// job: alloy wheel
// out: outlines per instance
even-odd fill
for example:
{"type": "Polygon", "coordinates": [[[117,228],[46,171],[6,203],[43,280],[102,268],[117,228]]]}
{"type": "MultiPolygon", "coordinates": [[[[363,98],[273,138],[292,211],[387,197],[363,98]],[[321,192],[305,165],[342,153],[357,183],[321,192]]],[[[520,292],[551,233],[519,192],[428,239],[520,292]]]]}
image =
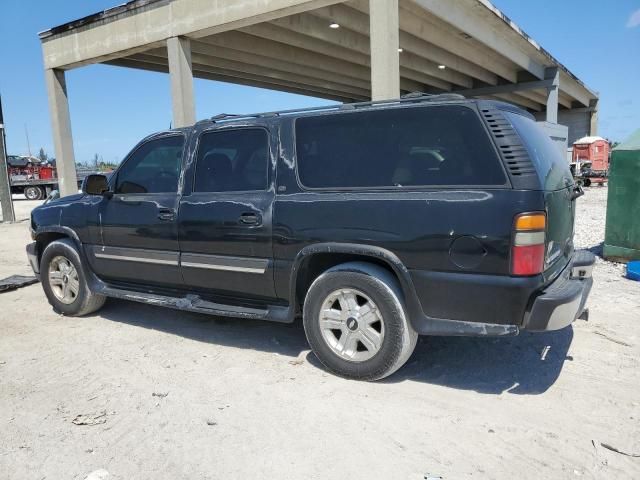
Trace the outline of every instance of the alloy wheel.
{"type": "Polygon", "coordinates": [[[65,304],[70,304],[74,302],[79,294],[80,288],[78,273],[75,267],[70,260],[63,256],[55,256],[49,264],[48,274],[48,278],[51,289],[56,298],[61,302],[65,304]]]}
{"type": "Polygon", "coordinates": [[[362,362],[370,359],[380,351],[384,339],[385,329],[383,316],[374,302],[362,292],[351,288],[343,288],[333,292],[327,296],[322,305],[318,319],[323,339],[333,352],[343,359],[354,362],[362,362]]]}

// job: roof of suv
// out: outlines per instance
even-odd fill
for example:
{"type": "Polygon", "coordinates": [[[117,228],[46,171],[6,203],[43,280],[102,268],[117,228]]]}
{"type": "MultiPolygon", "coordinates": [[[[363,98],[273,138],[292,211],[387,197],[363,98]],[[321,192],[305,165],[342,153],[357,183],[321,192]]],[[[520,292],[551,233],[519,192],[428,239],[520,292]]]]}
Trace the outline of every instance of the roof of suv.
{"type": "Polygon", "coordinates": [[[435,95],[420,93],[411,93],[398,99],[329,105],[325,106],[247,114],[221,114],[197,122],[196,125],[211,123],[249,123],[253,120],[274,118],[284,116],[300,116],[317,113],[328,112],[349,112],[347,111],[378,109],[386,107],[395,108],[399,106],[405,106],[426,103],[432,104],[465,103],[481,104],[515,112],[533,119],[532,115],[517,106],[502,101],[469,99],[460,94],[448,93],[435,95]]]}

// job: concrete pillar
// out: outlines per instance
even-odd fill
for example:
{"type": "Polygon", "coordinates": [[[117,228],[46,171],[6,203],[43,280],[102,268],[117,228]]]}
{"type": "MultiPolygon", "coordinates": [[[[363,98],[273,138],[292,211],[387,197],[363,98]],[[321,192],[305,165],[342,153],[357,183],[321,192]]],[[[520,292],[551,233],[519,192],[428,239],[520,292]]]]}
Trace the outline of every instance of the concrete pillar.
{"type": "Polygon", "coordinates": [[[590,119],[590,135],[595,137],[598,133],[598,99],[590,100],[590,108],[592,108],[590,119]]]}
{"type": "Polygon", "coordinates": [[[45,78],[47,88],[56,161],[56,166],[59,184],[58,188],[61,196],[76,194],[78,189],[75,159],[73,148],[73,143],[65,77],[64,71],[55,69],[46,69],[45,78]]]}
{"type": "Polygon", "coordinates": [[[176,128],[190,126],[195,123],[195,111],[190,39],[182,37],[172,37],[167,40],[168,61],[171,85],[172,104],[173,112],[173,127],[176,128]]]}
{"type": "Polygon", "coordinates": [[[399,19],[398,0],[369,0],[370,22],[371,77],[372,100],[384,100],[400,97],[399,44],[399,19]]]}
{"type": "Polygon", "coordinates": [[[552,79],[553,81],[552,86],[547,88],[546,117],[546,121],[552,123],[558,123],[558,113],[559,77],[559,72],[557,68],[554,67],[545,69],[545,79],[552,79]]]}

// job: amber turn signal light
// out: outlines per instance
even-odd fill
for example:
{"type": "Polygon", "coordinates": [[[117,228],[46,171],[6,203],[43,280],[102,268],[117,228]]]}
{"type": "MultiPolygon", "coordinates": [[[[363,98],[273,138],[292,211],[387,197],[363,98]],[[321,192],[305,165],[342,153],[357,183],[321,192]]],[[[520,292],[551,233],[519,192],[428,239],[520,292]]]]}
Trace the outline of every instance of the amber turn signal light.
{"type": "Polygon", "coordinates": [[[545,214],[541,213],[539,214],[529,214],[521,215],[516,218],[515,227],[515,231],[540,230],[544,230],[546,226],[546,218],[545,214]]]}

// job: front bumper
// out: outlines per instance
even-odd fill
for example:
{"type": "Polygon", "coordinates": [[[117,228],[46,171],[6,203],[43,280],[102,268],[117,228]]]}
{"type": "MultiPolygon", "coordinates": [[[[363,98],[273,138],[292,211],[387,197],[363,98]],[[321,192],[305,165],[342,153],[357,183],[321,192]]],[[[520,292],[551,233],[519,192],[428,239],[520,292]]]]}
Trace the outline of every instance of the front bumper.
{"type": "Polygon", "coordinates": [[[26,246],[26,251],[29,262],[36,276],[39,276],[39,267],[37,247],[37,243],[33,242],[26,246]]]}
{"type": "Polygon", "coordinates": [[[571,263],[556,280],[545,288],[540,295],[536,297],[529,311],[525,316],[522,329],[530,331],[548,331],[561,329],[569,325],[585,312],[585,305],[593,283],[591,275],[595,260],[595,256],[589,251],[576,251],[571,263]]]}

